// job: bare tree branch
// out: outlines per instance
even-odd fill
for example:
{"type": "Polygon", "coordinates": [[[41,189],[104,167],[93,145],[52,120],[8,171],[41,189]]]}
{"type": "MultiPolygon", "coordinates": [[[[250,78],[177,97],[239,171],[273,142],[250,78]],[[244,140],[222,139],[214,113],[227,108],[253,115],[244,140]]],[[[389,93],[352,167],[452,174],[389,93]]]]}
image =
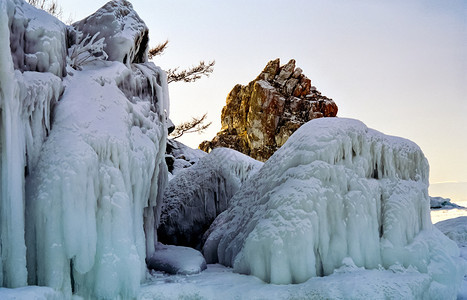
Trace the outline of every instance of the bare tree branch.
{"type": "Polygon", "coordinates": [[[166,49],[169,42],[167,39],[165,42],[161,43],[150,49],[149,48],[148,55],[149,59],[151,59],[156,56],[160,55],[164,54],[163,53],[166,49]]]}
{"type": "Polygon", "coordinates": [[[214,71],[213,67],[215,64],[214,60],[206,64],[203,60],[196,66],[194,66],[186,70],[178,71],[179,67],[167,70],[167,81],[168,83],[181,81],[186,82],[193,82],[199,79],[203,76],[209,77],[209,75],[214,71]]]}
{"type": "Polygon", "coordinates": [[[173,139],[176,139],[182,136],[183,134],[188,133],[192,133],[196,132],[200,134],[201,133],[205,131],[212,123],[212,122],[207,123],[203,124],[206,120],[207,116],[207,112],[204,115],[198,118],[192,117],[192,120],[190,121],[185,122],[176,126],[175,129],[170,135],[173,139]]]}

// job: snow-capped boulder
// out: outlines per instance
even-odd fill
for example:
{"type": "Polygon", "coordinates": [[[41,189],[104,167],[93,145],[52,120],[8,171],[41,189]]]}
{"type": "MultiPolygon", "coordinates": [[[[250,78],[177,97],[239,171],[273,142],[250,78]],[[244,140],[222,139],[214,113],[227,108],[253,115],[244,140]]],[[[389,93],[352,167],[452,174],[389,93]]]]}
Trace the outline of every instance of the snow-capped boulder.
{"type": "MultiPolygon", "coordinates": [[[[66,25],[59,20],[44,11],[34,7],[22,0],[8,0],[3,2],[6,6],[6,16],[2,16],[9,24],[9,32],[10,30],[9,42],[11,50],[11,56],[16,70],[27,71],[50,72],[60,77],[65,76],[66,58],[66,40],[67,34],[66,25]]],[[[8,44],[7,39],[2,39],[2,43],[8,44]]]]}
{"type": "Polygon", "coordinates": [[[158,240],[165,244],[189,246],[201,249],[202,243],[202,236],[216,217],[227,208],[230,199],[243,183],[261,168],[262,163],[234,150],[223,148],[217,148],[206,156],[201,158],[196,164],[189,168],[183,169],[171,180],[165,192],[158,233],[158,240]]]}
{"type": "Polygon", "coordinates": [[[170,274],[189,275],[198,274],[207,268],[206,262],[201,252],[192,248],[180,246],[166,245],[159,243],[156,247],[155,253],[147,259],[147,264],[148,268],[158,271],[162,271],[170,274]]]}
{"type": "Polygon", "coordinates": [[[428,163],[419,147],[408,140],[388,136],[368,128],[357,120],[334,118],[323,118],[310,121],[299,129],[230,200],[229,208],[215,220],[203,250],[208,263],[218,262],[233,267],[234,271],[254,275],[267,282],[282,284],[303,282],[314,276],[329,275],[342,266],[344,258],[350,258],[356,266],[368,269],[387,268],[396,265],[413,268],[421,273],[427,273],[433,280],[429,293],[441,292],[454,299],[462,277],[457,263],[459,251],[455,244],[431,225],[428,192],[428,163]]]}
{"type": "Polygon", "coordinates": [[[105,38],[104,43],[105,43],[104,50],[108,56],[108,60],[122,62],[128,66],[132,63],[142,63],[147,62],[148,39],[148,28],[133,9],[132,5],[129,1],[123,0],[111,0],[93,14],[82,20],[74,23],[71,25],[74,30],[70,31],[70,38],[75,45],[88,36],[93,37],[97,34],[97,39],[105,38]]]}

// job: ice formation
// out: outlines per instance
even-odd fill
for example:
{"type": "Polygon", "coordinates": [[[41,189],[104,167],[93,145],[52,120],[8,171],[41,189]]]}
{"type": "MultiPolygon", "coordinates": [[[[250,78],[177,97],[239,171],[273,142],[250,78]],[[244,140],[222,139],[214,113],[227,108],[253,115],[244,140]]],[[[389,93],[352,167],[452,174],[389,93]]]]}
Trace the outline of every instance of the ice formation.
{"type": "MultiPolygon", "coordinates": [[[[72,292],[86,298],[136,298],[140,283],[146,273],[145,257],[153,255],[157,238],[155,226],[158,221],[162,196],[167,180],[167,168],[164,160],[167,132],[167,122],[169,110],[166,76],[164,72],[146,59],[147,39],[136,38],[133,47],[121,47],[110,43],[120,55],[126,54],[130,59],[123,63],[124,58],[98,55],[94,59],[82,60],[78,70],[66,67],[67,57],[67,32],[77,34],[79,27],[67,29],[59,20],[19,0],[0,1],[0,72],[1,144],[0,253],[0,287],[20,287],[28,284],[47,286],[61,292],[63,297],[70,297],[72,292]]],[[[114,0],[95,13],[103,18],[88,18],[86,25],[110,29],[101,35],[95,45],[83,50],[91,52],[103,46],[105,40],[129,44],[114,36],[137,37],[148,31],[127,0],[114,0]],[[108,16],[117,16],[119,23],[108,16]]]]}
{"type": "Polygon", "coordinates": [[[208,263],[218,262],[231,267],[237,272],[255,275],[265,281],[279,284],[298,283],[303,282],[314,276],[330,275],[343,265],[343,260],[352,260],[356,266],[368,269],[396,266],[411,267],[432,277],[429,293],[455,297],[462,275],[457,263],[459,251],[455,244],[433,227],[430,220],[429,200],[427,191],[428,181],[428,163],[419,147],[407,140],[388,136],[368,128],[357,120],[334,118],[312,120],[301,127],[230,200],[229,208],[214,221],[203,251],[208,263]]]}
{"type": "Polygon", "coordinates": [[[217,148],[202,158],[192,167],[180,170],[178,174],[169,183],[164,195],[164,200],[161,215],[161,223],[158,229],[159,240],[166,244],[189,246],[201,249],[202,243],[202,236],[216,217],[227,208],[229,200],[240,187],[246,181],[261,168],[262,163],[234,150],[225,148],[217,148]]]}
{"type": "Polygon", "coordinates": [[[170,274],[189,275],[197,274],[206,269],[207,267],[206,262],[202,254],[198,251],[192,248],[180,246],[166,245],[159,243],[156,247],[156,251],[151,257],[147,258],[147,262],[148,268],[165,272],[170,274]]]}
{"type": "Polygon", "coordinates": [[[0,163],[1,168],[0,229],[0,286],[16,287],[27,285],[26,250],[24,236],[24,186],[25,166],[27,166],[26,173],[34,169],[43,142],[50,128],[50,112],[53,105],[58,99],[62,90],[61,76],[65,65],[65,26],[51,16],[30,6],[23,1],[10,1],[0,2],[0,99],[1,119],[0,132],[1,138],[0,147],[2,152],[0,163]],[[32,72],[40,71],[49,73],[32,72]]]}

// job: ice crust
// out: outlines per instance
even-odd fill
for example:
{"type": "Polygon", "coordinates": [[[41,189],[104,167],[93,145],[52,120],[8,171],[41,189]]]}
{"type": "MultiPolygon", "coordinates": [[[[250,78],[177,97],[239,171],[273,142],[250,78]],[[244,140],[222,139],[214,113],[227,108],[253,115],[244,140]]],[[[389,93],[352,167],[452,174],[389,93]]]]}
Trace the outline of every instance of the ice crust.
{"type": "Polygon", "coordinates": [[[202,243],[202,236],[216,217],[227,208],[230,199],[250,177],[262,167],[262,163],[234,150],[225,148],[216,148],[191,167],[179,170],[177,175],[171,180],[165,192],[161,216],[161,222],[158,231],[160,241],[166,244],[189,246],[201,249],[202,243]]]}
{"type": "Polygon", "coordinates": [[[230,200],[229,208],[215,219],[203,250],[208,263],[219,262],[227,266],[232,266],[235,272],[255,275],[265,281],[278,284],[301,283],[315,276],[329,275],[342,266],[344,258],[349,258],[359,267],[374,269],[381,266],[387,269],[395,265],[415,268],[418,272],[430,274],[432,281],[429,293],[455,297],[462,275],[458,264],[459,248],[431,225],[428,192],[428,163],[418,146],[405,139],[388,136],[368,128],[361,121],[338,118],[324,118],[311,121],[301,127],[230,200]]]}

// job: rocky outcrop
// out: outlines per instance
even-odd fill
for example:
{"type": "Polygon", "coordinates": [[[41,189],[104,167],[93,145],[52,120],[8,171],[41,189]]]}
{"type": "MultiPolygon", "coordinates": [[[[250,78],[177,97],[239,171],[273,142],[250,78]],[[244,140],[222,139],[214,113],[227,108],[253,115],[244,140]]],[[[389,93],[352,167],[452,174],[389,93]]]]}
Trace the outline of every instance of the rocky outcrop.
{"type": "Polygon", "coordinates": [[[258,77],[245,86],[239,84],[234,87],[227,97],[226,104],[222,111],[222,128],[212,141],[204,141],[198,148],[207,152],[218,147],[226,147],[234,149],[250,156],[258,160],[265,161],[303,124],[312,119],[324,117],[335,117],[338,109],[333,100],[324,96],[311,84],[311,80],[302,73],[302,69],[295,66],[295,60],[290,60],[285,66],[280,66],[280,60],[278,59],[269,62],[258,77]]]}

